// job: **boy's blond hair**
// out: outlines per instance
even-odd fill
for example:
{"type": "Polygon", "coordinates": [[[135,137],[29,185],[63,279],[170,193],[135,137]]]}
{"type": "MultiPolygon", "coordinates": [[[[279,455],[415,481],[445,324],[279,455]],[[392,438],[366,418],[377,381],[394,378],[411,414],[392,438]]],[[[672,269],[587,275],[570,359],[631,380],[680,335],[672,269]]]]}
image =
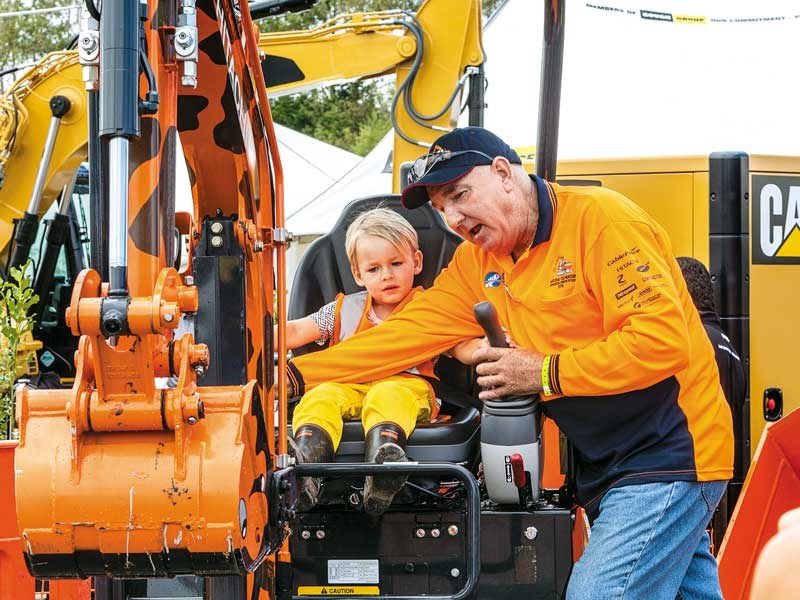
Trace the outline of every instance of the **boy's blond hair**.
{"type": "Polygon", "coordinates": [[[353,269],[357,269],[356,249],[359,240],[366,236],[374,236],[384,239],[399,249],[407,249],[412,253],[418,250],[419,246],[417,233],[410,223],[398,213],[393,210],[385,208],[376,208],[361,213],[350,225],[347,230],[345,242],[345,247],[348,259],[353,269]]]}

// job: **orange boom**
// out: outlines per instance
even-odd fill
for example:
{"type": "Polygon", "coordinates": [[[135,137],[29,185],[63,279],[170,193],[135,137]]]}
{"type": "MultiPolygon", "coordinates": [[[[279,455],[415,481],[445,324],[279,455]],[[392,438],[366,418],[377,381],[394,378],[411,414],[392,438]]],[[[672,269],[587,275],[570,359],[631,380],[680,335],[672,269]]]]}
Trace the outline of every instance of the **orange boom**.
{"type": "Polygon", "coordinates": [[[16,454],[17,514],[25,558],[32,575],[46,579],[108,574],[128,578],[189,574],[212,575],[250,573],[281,547],[291,509],[285,472],[275,470],[275,451],[285,455],[285,424],[278,449],[272,447],[272,375],[272,254],[284,237],[274,229],[276,217],[273,194],[282,194],[280,164],[271,152],[275,146],[254,29],[246,5],[224,1],[168,5],[150,0],[145,13],[137,0],[104,3],[99,23],[93,23],[103,42],[98,58],[81,54],[91,106],[99,104],[98,135],[108,151],[106,206],[109,225],[105,268],[83,270],[74,286],[66,323],[80,340],[75,359],[76,377],[70,390],[19,389],[16,396],[20,441],[16,454]],[[175,214],[174,159],[179,133],[193,184],[194,215],[175,214]],[[180,275],[174,242],[176,230],[189,240],[191,261],[180,275]]]}

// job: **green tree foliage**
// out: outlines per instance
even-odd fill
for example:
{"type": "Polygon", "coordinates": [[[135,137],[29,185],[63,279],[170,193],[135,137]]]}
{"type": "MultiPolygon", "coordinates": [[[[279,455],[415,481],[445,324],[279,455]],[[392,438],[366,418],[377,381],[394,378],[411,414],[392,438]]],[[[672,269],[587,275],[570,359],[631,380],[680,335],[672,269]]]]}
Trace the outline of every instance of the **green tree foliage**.
{"type": "MultiPolygon", "coordinates": [[[[391,129],[390,108],[393,90],[385,81],[374,80],[348,83],[282,97],[270,100],[274,121],[360,155],[366,154],[391,129]]],[[[416,11],[421,4],[421,0],[321,0],[315,7],[303,12],[264,19],[259,22],[261,30],[267,32],[302,30],[316,26],[339,15],[349,13],[398,9],[416,11]]],[[[483,19],[488,17],[504,0],[483,0],[483,19]]]]}
{"type": "Polygon", "coordinates": [[[14,407],[13,396],[13,386],[17,376],[17,353],[22,339],[32,331],[34,323],[29,314],[38,299],[31,286],[31,281],[27,274],[31,262],[19,268],[11,268],[10,279],[0,284],[0,439],[4,438],[13,416],[14,407]]]}
{"type": "Polygon", "coordinates": [[[391,97],[391,91],[383,91],[375,82],[354,82],[349,84],[330,86],[305,93],[282,97],[272,101],[272,113],[275,121],[311,136],[362,155],[368,152],[391,127],[388,108],[391,97]]]}
{"type": "MultiPolygon", "coordinates": [[[[66,11],[15,16],[0,17],[0,71],[35,62],[51,51],[64,49],[77,31],[78,8],[66,11]]],[[[64,6],[72,3],[61,0],[0,0],[0,14],[5,13],[64,6]]]]}

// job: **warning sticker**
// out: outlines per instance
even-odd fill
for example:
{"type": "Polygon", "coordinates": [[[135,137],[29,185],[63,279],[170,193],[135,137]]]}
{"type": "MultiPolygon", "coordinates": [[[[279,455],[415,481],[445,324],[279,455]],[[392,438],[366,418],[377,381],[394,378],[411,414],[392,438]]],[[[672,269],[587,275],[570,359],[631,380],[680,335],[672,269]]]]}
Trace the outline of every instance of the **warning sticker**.
{"type": "Polygon", "coordinates": [[[379,584],[379,561],[376,559],[351,559],[349,560],[328,560],[328,584],[379,584]]]}
{"type": "Polygon", "coordinates": [[[325,595],[334,596],[376,596],[380,594],[378,586],[298,586],[297,595],[302,596],[321,596],[325,595]]]}

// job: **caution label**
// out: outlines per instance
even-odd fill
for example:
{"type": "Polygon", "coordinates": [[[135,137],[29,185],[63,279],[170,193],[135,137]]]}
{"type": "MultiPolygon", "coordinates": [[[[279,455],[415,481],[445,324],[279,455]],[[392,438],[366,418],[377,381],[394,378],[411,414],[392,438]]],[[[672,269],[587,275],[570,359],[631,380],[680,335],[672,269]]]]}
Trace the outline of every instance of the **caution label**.
{"type": "Polygon", "coordinates": [[[327,564],[328,576],[326,581],[330,584],[339,584],[354,585],[375,584],[379,584],[379,561],[375,559],[330,559],[327,564]]]}
{"type": "Polygon", "coordinates": [[[297,595],[302,596],[376,596],[380,594],[379,586],[298,586],[297,595]]]}

